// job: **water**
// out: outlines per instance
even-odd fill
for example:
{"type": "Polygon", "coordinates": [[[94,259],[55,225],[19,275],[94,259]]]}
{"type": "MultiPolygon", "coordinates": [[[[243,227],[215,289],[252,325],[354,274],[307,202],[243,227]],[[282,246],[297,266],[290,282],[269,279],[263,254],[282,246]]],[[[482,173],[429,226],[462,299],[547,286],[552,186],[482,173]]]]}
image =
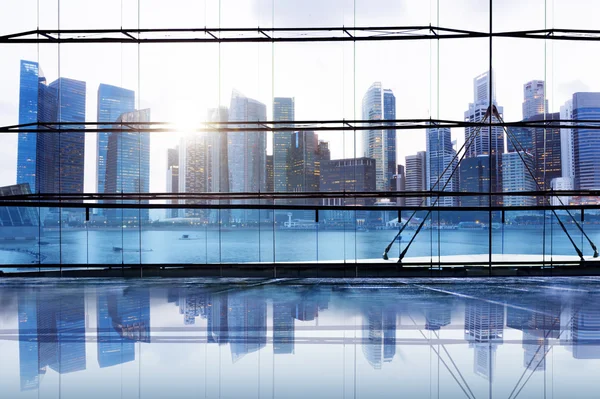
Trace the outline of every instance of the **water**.
{"type": "Polygon", "coordinates": [[[0,285],[0,391],[6,398],[167,398],[371,398],[375,397],[442,398],[596,398],[600,383],[596,374],[600,364],[600,278],[397,280],[354,280],[353,284],[336,280],[257,280],[253,279],[133,280],[4,280],[0,285]]]}
{"type": "MultiPolygon", "coordinates": [[[[329,261],[333,260],[353,262],[359,259],[379,259],[387,245],[396,234],[395,230],[364,231],[346,230],[287,230],[268,228],[240,228],[224,230],[201,228],[194,229],[160,230],[145,229],[101,230],[79,230],[45,231],[39,241],[0,241],[0,263],[7,264],[37,263],[62,264],[196,263],[329,261]],[[180,239],[187,234],[191,239],[186,240],[180,239]],[[124,250],[115,252],[114,247],[124,250]]],[[[492,250],[493,254],[520,254],[577,255],[564,233],[555,224],[545,229],[541,226],[508,226],[493,231],[492,250]]],[[[406,256],[425,256],[485,254],[489,253],[488,230],[424,230],[418,235],[406,256]]],[[[593,253],[574,226],[568,227],[576,243],[588,256],[593,253]]],[[[414,234],[414,230],[403,232],[401,245],[394,245],[389,257],[397,256],[414,234]]],[[[586,231],[594,242],[600,245],[600,226],[586,226],[586,231]]]]}

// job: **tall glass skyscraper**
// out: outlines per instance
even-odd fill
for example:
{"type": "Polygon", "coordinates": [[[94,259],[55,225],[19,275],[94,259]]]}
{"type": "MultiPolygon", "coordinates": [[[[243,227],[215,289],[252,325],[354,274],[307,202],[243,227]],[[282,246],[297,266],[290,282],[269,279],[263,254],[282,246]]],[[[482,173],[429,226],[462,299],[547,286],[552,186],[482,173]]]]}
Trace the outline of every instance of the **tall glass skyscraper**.
{"type": "MultiPolygon", "coordinates": [[[[365,131],[363,137],[363,145],[365,157],[375,159],[376,163],[376,191],[388,191],[392,177],[395,173],[396,169],[396,134],[395,130],[374,129],[365,131]]],[[[381,82],[374,82],[364,95],[362,102],[362,118],[365,120],[376,120],[395,119],[395,97],[392,91],[388,89],[382,89],[381,82]]]]}
{"type": "MultiPolygon", "coordinates": [[[[575,172],[575,180],[576,188],[582,190],[595,190],[600,189],[600,137],[597,130],[581,128],[573,128],[573,135],[574,158],[575,172]]],[[[585,92],[573,93],[573,119],[580,121],[600,119],[600,93],[585,92]]]]}
{"type": "MultiPolygon", "coordinates": [[[[456,153],[452,145],[450,128],[436,128],[434,129],[427,129],[426,144],[427,148],[426,155],[427,190],[453,192],[458,191],[458,173],[452,173],[457,168],[458,162],[455,158],[456,153]],[[447,168],[450,163],[451,167],[447,168]]],[[[457,206],[457,197],[440,197],[436,204],[443,206],[457,206]]],[[[429,200],[430,205],[434,204],[435,199],[431,198],[429,200]]]]}
{"type": "MultiPolygon", "coordinates": [[[[105,193],[148,193],[150,178],[150,133],[131,131],[125,131],[110,134],[108,145],[108,155],[106,168],[105,193]]],[[[121,222],[128,223],[139,221],[143,222],[149,220],[149,209],[125,209],[121,210],[109,209],[107,213],[107,220],[113,223],[121,222]]],[[[123,114],[115,122],[141,123],[137,126],[144,127],[143,122],[150,122],[150,109],[145,109],[123,114]]]]}
{"type": "MultiPolygon", "coordinates": [[[[135,110],[135,92],[130,90],[119,87],[106,84],[100,84],[98,89],[97,110],[97,121],[112,123],[116,121],[121,115],[135,110]]],[[[104,193],[107,154],[110,132],[102,132],[97,134],[97,175],[96,188],[98,193],[104,193]]],[[[108,128],[112,125],[103,125],[101,127],[108,128]]]]}
{"type": "MultiPolygon", "coordinates": [[[[39,70],[38,63],[29,61],[21,60],[20,65],[19,113],[18,124],[36,123],[38,120],[38,100],[39,70]]],[[[18,133],[18,140],[17,169],[17,184],[28,183],[32,192],[35,192],[36,150],[36,133],[18,133]]]]}
{"type": "MultiPolygon", "coordinates": [[[[249,192],[256,193],[266,191],[266,131],[237,131],[228,133],[228,166],[230,179],[229,184],[231,192],[249,192]]],[[[258,101],[246,97],[242,94],[234,90],[232,94],[229,113],[229,122],[266,121],[266,106],[258,101]]],[[[254,219],[254,212],[232,212],[234,219],[243,220],[254,219]]],[[[256,125],[248,125],[248,127],[256,127],[256,125]]]]}
{"type": "MultiPolygon", "coordinates": [[[[274,181],[273,186],[275,192],[285,192],[290,190],[288,183],[288,171],[289,167],[288,160],[288,154],[291,144],[291,133],[286,131],[280,132],[273,132],[273,167],[274,181]]],[[[275,97],[273,104],[273,120],[278,122],[289,121],[294,121],[295,117],[295,105],[294,98],[279,97],[275,97]]]]}
{"type": "MultiPolygon", "coordinates": [[[[67,133],[40,133],[37,139],[36,170],[36,190],[41,193],[83,193],[84,173],[85,134],[81,132],[71,132],[67,133]]],[[[39,118],[44,119],[57,115],[54,119],[58,122],[85,122],[86,82],[65,78],[60,78],[48,85],[48,90],[41,90],[39,113],[43,115],[39,118]]],[[[83,128],[84,125],[59,125],[58,128],[83,128]]]]}
{"type": "Polygon", "coordinates": [[[539,114],[544,114],[548,109],[548,101],[545,97],[545,82],[542,80],[534,80],[524,84],[524,101],[522,105],[523,111],[523,120],[539,114]]]}
{"type": "MultiPolygon", "coordinates": [[[[471,158],[483,155],[491,155],[491,188],[492,192],[502,192],[502,155],[504,152],[504,132],[502,126],[491,127],[491,133],[489,127],[483,127],[479,128],[469,127],[465,128],[466,158],[471,158]]],[[[490,105],[496,105],[498,111],[502,116],[503,112],[503,108],[497,105],[495,97],[495,84],[493,80],[490,83],[489,72],[486,72],[474,78],[474,103],[469,103],[469,108],[464,114],[464,120],[468,122],[478,122],[482,121],[490,105]],[[492,88],[492,97],[490,100],[490,84],[492,88]]],[[[492,118],[493,122],[499,122],[496,118],[492,118]]]]}

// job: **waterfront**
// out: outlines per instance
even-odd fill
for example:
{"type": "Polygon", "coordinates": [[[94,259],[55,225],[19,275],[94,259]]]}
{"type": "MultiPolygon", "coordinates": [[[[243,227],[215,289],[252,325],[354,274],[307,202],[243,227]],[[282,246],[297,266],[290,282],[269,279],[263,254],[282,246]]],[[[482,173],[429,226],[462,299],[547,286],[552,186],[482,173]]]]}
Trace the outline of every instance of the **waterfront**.
{"type": "MultiPolygon", "coordinates": [[[[262,228],[209,229],[205,227],[183,229],[77,229],[43,231],[40,240],[0,241],[0,263],[5,264],[28,264],[32,263],[51,264],[134,264],[138,263],[157,264],[272,262],[302,262],[335,261],[355,262],[361,259],[379,259],[387,245],[395,236],[397,230],[293,230],[262,228]]],[[[528,226],[506,226],[492,230],[492,253],[497,254],[515,254],[524,255],[545,254],[549,257],[556,255],[576,255],[572,245],[565,234],[556,224],[528,226]]],[[[407,253],[408,257],[485,254],[489,252],[489,232],[485,229],[432,229],[421,231],[407,253]]],[[[593,253],[576,228],[572,225],[567,227],[575,242],[587,257],[593,253]]],[[[402,233],[402,240],[394,245],[390,253],[390,258],[397,256],[415,234],[415,230],[408,230],[402,233]]],[[[584,230],[596,244],[600,244],[600,228],[596,225],[587,225],[584,230]]]]}
{"type": "Polygon", "coordinates": [[[508,278],[500,279],[392,279],[343,281],[319,279],[293,280],[230,279],[128,280],[15,279],[0,281],[0,345],[4,357],[0,365],[0,388],[6,397],[21,398],[139,397],[217,398],[359,398],[404,396],[414,398],[569,397],[594,398],[600,386],[595,373],[600,364],[600,278],[508,278]]]}

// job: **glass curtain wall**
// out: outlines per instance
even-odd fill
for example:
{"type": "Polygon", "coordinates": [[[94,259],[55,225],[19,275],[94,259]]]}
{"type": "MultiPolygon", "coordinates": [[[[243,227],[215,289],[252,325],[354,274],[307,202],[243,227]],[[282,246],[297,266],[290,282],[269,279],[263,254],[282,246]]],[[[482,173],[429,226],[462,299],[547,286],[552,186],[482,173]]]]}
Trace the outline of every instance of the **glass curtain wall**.
{"type": "Polygon", "coordinates": [[[166,5],[156,0],[118,0],[83,2],[72,0],[32,0],[13,5],[0,18],[0,119],[2,152],[0,174],[0,261],[5,272],[83,267],[273,263],[395,264],[400,257],[403,266],[549,264],[592,258],[599,238],[598,217],[600,91],[594,70],[598,36],[592,16],[599,6],[584,0],[473,1],[449,2],[438,1],[336,0],[323,2],[188,0],[166,5]]]}

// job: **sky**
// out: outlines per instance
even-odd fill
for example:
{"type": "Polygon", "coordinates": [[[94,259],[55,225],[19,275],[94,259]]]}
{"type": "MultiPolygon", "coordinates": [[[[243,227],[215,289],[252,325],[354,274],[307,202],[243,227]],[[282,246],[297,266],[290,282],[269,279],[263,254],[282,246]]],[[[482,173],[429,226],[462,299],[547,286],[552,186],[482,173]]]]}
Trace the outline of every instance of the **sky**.
{"type": "MultiPolygon", "coordinates": [[[[267,105],[267,118],[272,119],[272,97],[295,97],[296,120],[361,119],[361,98],[373,82],[379,81],[396,95],[397,118],[437,118],[461,120],[473,99],[473,78],[489,68],[488,38],[432,41],[400,41],[316,43],[130,44],[61,44],[0,44],[0,125],[18,124],[19,60],[38,61],[49,82],[60,76],[87,81],[86,120],[95,122],[97,89],[100,82],[135,90],[137,108],[151,108],[151,120],[178,124],[182,131],[151,135],[151,192],[164,192],[166,184],[166,149],[176,145],[189,128],[205,120],[207,107],[228,106],[233,88],[267,105]]],[[[4,7],[0,17],[0,35],[37,28],[48,29],[104,28],[227,27],[267,27],[432,25],[486,31],[489,27],[489,2],[485,0],[292,0],[178,0],[174,2],[155,0],[112,0],[92,1],[70,0],[0,0],[4,7]]],[[[512,39],[494,39],[492,56],[496,83],[496,98],[507,121],[520,121],[524,83],[536,79],[546,80],[550,112],[554,112],[577,91],[600,91],[598,43],[512,39]]],[[[494,31],[552,28],[595,29],[600,4],[593,0],[493,0],[494,31]]],[[[14,184],[16,179],[17,134],[5,134],[0,136],[0,185],[14,184]]],[[[319,133],[319,138],[329,141],[333,158],[362,156],[361,138],[352,132],[319,133]]],[[[405,156],[425,149],[424,130],[397,132],[397,160],[403,165],[405,156]]],[[[95,134],[86,137],[85,192],[95,192],[95,134]]],[[[452,129],[452,137],[461,145],[464,140],[464,129],[452,129]]]]}

